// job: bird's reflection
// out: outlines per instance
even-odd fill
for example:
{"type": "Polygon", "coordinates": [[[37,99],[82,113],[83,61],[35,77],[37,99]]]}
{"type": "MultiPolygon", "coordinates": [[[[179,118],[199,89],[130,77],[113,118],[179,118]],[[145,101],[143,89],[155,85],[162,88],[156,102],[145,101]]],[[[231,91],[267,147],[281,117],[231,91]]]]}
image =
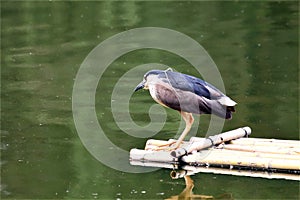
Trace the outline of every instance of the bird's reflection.
{"type": "Polygon", "coordinates": [[[185,176],[184,177],[186,186],[184,190],[178,195],[174,196],[170,196],[172,197],[165,199],[168,200],[192,200],[217,199],[226,199],[233,200],[233,199],[232,195],[227,193],[225,194],[220,195],[216,197],[210,195],[194,194],[192,190],[193,190],[194,186],[194,182],[189,175],[185,176]]]}

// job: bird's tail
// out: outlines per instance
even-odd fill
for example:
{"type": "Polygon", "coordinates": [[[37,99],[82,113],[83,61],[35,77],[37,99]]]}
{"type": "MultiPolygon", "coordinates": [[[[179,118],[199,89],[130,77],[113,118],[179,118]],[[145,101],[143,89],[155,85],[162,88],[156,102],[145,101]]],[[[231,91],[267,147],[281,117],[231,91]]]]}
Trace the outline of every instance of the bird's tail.
{"type": "Polygon", "coordinates": [[[232,117],[232,112],[235,112],[235,107],[234,107],[237,103],[232,100],[228,97],[227,96],[223,96],[214,103],[212,109],[212,113],[222,118],[229,119],[233,118],[232,117]]]}
{"type": "Polygon", "coordinates": [[[234,106],[226,106],[222,105],[217,101],[213,100],[212,99],[210,103],[211,113],[219,117],[227,119],[231,119],[232,117],[232,112],[235,112],[235,110],[234,106]]]}

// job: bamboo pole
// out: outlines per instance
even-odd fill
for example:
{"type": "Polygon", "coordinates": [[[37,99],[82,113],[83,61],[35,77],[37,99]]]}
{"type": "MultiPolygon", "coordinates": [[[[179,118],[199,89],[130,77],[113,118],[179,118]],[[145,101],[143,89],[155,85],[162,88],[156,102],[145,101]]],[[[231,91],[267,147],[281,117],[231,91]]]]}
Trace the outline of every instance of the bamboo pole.
{"type": "Polygon", "coordinates": [[[131,149],[130,152],[130,160],[135,161],[152,162],[156,162],[173,163],[178,162],[178,158],[176,158],[170,155],[171,154],[167,151],[151,151],[135,149],[131,149]]]}
{"type": "Polygon", "coordinates": [[[214,136],[210,136],[204,140],[198,141],[189,141],[193,143],[187,148],[180,148],[171,152],[171,155],[174,157],[178,158],[182,156],[197,150],[197,151],[225,142],[235,139],[243,137],[246,137],[251,134],[251,129],[248,127],[242,127],[244,128],[240,128],[226,132],[214,136]]]}
{"type": "Polygon", "coordinates": [[[214,153],[218,153],[223,155],[221,156],[227,156],[229,157],[233,155],[237,156],[246,157],[254,157],[269,158],[280,159],[284,158],[286,160],[300,160],[300,156],[299,155],[287,154],[281,154],[269,153],[253,151],[243,151],[233,150],[225,148],[221,148],[223,149],[211,149],[214,153]]]}
{"type": "Polygon", "coordinates": [[[233,140],[229,143],[232,144],[254,146],[276,146],[293,147],[300,147],[300,141],[290,140],[269,139],[264,138],[238,138],[240,139],[233,140]]]}
{"type": "Polygon", "coordinates": [[[182,161],[191,165],[195,164],[216,165],[224,165],[241,166],[258,168],[271,169],[277,169],[296,170],[300,170],[300,159],[295,159],[275,158],[262,157],[250,156],[245,156],[245,154],[225,154],[220,151],[214,151],[216,150],[208,151],[210,150],[205,150],[200,152],[184,156],[181,159],[182,161]]]}
{"type": "Polygon", "coordinates": [[[130,160],[130,164],[134,166],[152,167],[157,168],[161,168],[174,169],[178,169],[179,167],[179,165],[177,164],[168,163],[160,162],[146,161],[134,160],[130,160]]]}
{"type": "MultiPolygon", "coordinates": [[[[276,154],[295,155],[300,155],[300,150],[299,146],[298,148],[290,146],[289,147],[275,146],[247,146],[234,144],[230,144],[228,145],[224,145],[223,148],[226,149],[234,150],[238,151],[255,152],[269,153],[276,154]]],[[[300,160],[300,157],[299,158],[300,160]]]]}

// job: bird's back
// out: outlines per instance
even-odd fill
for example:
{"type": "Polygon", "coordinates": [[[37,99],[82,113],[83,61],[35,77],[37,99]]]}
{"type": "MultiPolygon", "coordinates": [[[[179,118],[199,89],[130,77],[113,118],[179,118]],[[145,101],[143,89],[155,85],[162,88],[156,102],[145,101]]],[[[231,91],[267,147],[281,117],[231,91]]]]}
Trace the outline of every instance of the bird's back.
{"type": "Polygon", "coordinates": [[[191,92],[199,96],[204,97],[210,100],[216,100],[220,101],[220,104],[227,106],[233,106],[237,104],[233,101],[214,86],[196,77],[184,74],[178,72],[168,71],[161,71],[164,72],[159,75],[166,80],[164,80],[164,81],[169,84],[173,87],[180,90],[187,91],[191,92]]]}

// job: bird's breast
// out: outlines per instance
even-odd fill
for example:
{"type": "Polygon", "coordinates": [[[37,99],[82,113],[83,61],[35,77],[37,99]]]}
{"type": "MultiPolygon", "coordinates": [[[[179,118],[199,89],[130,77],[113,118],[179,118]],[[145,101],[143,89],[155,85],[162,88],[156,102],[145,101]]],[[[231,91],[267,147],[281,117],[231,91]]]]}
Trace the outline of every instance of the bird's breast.
{"type": "Polygon", "coordinates": [[[155,86],[153,85],[149,85],[149,91],[152,98],[156,101],[158,100],[157,97],[155,89],[155,86]]]}
{"type": "Polygon", "coordinates": [[[162,104],[162,103],[159,99],[158,97],[156,85],[149,85],[149,91],[151,96],[157,103],[162,104]]]}
{"type": "Polygon", "coordinates": [[[166,107],[170,107],[168,106],[164,103],[163,102],[161,98],[162,98],[160,94],[159,96],[160,93],[166,89],[166,88],[159,84],[153,84],[149,85],[149,91],[152,98],[159,104],[166,107]]]}

